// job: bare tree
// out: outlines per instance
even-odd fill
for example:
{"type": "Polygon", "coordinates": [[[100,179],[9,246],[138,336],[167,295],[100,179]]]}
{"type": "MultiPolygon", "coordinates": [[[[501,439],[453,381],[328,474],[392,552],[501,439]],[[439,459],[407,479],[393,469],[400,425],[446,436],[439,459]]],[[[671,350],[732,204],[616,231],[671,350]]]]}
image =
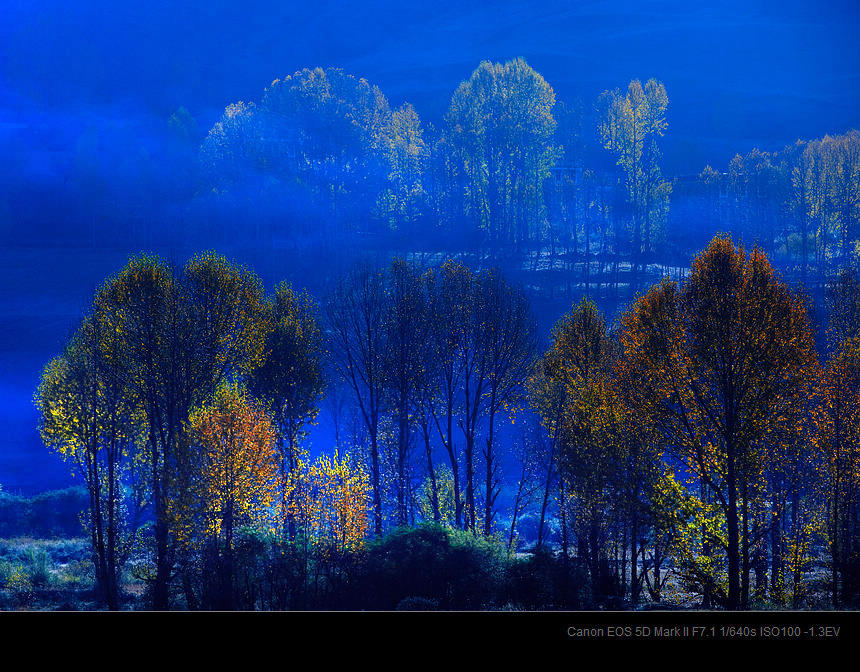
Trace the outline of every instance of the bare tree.
{"type": "Polygon", "coordinates": [[[389,335],[386,324],[387,289],[384,274],[367,266],[360,266],[343,280],[330,298],[326,307],[328,325],[328,344],[334,366],[353,393],[370,440],[370,463],[374,511],[374,530],[377,535],[382,535],[382,503],[379,441],[379,421],[384,409],[384,397],[386,382],[386,361],[389,335]]]}
{"type": "Polygon", "coordinates": [[[536,325],[527,300],[523,293],[507,284],[498,270],[494,269],[481,274],[477,288],[481,299],[475,303],[481,312],[483,363],[487,378],[486,411],[488,418],[488,433],[483,454],[486,468],[485,487],[484,535],[490,535],[495,514],[494,506],[499,490],[495,445],[495,421],[497,414],[504,410],[512,412],[519,406],[525,395],[525,383],[532,368],[536,347],[536,325]]]}

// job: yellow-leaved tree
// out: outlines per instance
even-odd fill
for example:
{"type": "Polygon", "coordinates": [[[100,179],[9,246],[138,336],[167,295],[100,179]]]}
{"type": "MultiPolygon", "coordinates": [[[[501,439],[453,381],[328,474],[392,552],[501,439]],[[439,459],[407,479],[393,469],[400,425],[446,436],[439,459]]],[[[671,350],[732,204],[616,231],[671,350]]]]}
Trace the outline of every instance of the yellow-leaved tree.
{"type": "Polygon", "coordinates": [[[291,512],[298,524],[300,533],[308,548],[324,555],[355,550],[363,543],[368,531],[368,507],[370,496],[370,482],[367,474],[361,466],[356,464],[347,452],[341,457],[336,451],[333,456],[320,456],[314,463],[300,463],[298,468],[292,473],[288,487],[291,512]]]}

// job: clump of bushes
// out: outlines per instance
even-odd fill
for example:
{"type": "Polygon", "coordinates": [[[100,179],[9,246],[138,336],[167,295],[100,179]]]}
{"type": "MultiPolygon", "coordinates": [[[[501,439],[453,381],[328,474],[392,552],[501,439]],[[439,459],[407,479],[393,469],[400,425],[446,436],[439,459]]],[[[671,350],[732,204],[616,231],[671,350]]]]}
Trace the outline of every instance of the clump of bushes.
{"type": "Polygon", "coordinates": [[[506,579],[507,602],[515,608],[528,610],[549,609],[578,610],[592,607],[592,592],[587,571],[573,558],[564,559],[544,547],[523,556],[515,558],[509,563],[506,579]]]}
{"type": "Polygon", "coordinates": [[[28,572],[28,578],[33,587],[40,588],[47,586],[51,578],[48,555],[44,548],[30,548],[27,550],[28,572]]]}
{"type": "Polygon", "coordinates": [[[87,539],[68,539],[46,540],[24,537],[14,539],[0,540],[0,561],[5,561],[14,564],[31,564],[35,561],[42,562],[41,555],[45,555],[45,562],[49,565],[62,565],[76,561],[89,560],[90,554],[87,539]]]}
{"type": "Polygon", "coordinates": [[[227,587],[218,582],[218,564],[203,551],[194,562],[187,565],[175,593],[176,603],[192,609],[224,608],[223,590],[231,590],[230,602],[233,609],[341,609],[421,611],[452,610],[581,608],[591,603],[587,575],[572,559],[566,563],[549,551],[515,557],[502,541],[439,525],[427,524],[414,528],[399,528],[355,551],[319,550],[303,543],[301,537],[287,542],[275,535],[244,529],[238,533],[232,557],[234,572],[233,586],[227,587]]]}
{"type": "Polygon", "coordinates": [[[10,540],[0,540],[0,610],[27,608],[53,608],[60,604],[63,591],[73,591],[65,597],[72,601],[79,600],[82,596],[92,592],[93,582],[92,562],[90,558],[87,544],[85,539],[45,540],[29,538],[21,538],[10,540]]]}
{"type": "Polygon", "coordinates": [[[35,593],[33,585],[24,567],[20,565],[13,568],[6,581],[6,589],[11,592],[16,605],[20,608],[28,606],[32,603],[35,597],[35,593]]]}
{"type": "Polygon", "coordinates": [[[510,557],[505,546],[494,539],[433,524],[426,524],[418,527],[397,529],[379,540],[370,542],[362,554],[350,584],[356,604],[370,609],[393,610],[408,600],[425,600],[424,605],[432,603],[442,610],[489,609],[499,604],[504,594],[504,582],[510,557]]]}

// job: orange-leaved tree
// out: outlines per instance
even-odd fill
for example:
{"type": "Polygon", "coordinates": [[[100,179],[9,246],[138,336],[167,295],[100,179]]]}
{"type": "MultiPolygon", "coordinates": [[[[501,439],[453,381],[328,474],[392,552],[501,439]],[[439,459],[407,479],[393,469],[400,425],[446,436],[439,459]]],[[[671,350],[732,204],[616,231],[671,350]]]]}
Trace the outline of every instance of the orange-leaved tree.
{"type": "Polygon", "coordinates": [[[227,382],[218,387],[212,399],[192,411],[189,422],[193,444],[197,447],[194,467],[194,495],[198,501],[197,510],[202,518],[201,523],[220,556],[222,606],[229,609],[232,590],[232,555],[235,532],[240,525],[253,525],[270,529],[271,509],[279,487],[279,456],[276,443],[277,433],[266,409],[250,397],[244,387],[234,382],[227,382]]]}
{"type": "MultiPolygon", "coordinates": [[[[298,467],[299,460],[304,459],[305,453],[302,443],[309,429],[316,421],[325,387],[322,358],[324,353],[322,332],[319,325],[316,304],[308,292],[297,292],[288,282],[282,282],[276,289],[275,295],[267,301],[268,330],[265,338],[266,354],[263,364],[252,372],[249,381],[250,392],[270,405],[273,421],[278,431],[277,444],[280,454],[281,483],[286,484],[290,473],[298,467]]],[[[286,492],[281,490],[281,522],[284,535],[293,538],[295,533],[294,525],[290,518],[286,492]]]]}
{"type": "Polygon", "coordinates": [[[763,467],[762,443],[778,427],[793,421],[795,408],[808,397],[808,383],[816,364],[812,334],[804,301],[779,279],[762,251],[737,249],[729,238],[717,237],[694,261],[690,275],[682,285],[666,281],[654,287],[622,317],[621,341],[627,365],[640,383],[633,392],[640,411],[660,429],[669,447],[698,479],[706,499],[713,498],[725,515],[727,572],[725,593],[712,596],[732,609],[746,607],[748,579],[742,579],[741,556],[748,556],[750,537],[745,532],[753,484],[760,480],[763,467]]]}

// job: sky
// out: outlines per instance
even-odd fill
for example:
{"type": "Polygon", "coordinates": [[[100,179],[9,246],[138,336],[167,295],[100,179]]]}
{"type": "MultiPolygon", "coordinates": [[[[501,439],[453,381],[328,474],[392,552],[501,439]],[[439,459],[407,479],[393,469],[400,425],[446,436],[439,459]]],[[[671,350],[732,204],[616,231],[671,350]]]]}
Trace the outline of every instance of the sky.
{"type": "MultiPolygon", "coordinates": [[[[723,169],[736,151],[776,150],[793,141],[860,127],[859,2],[738,1],[707,3],[673,0],[657,2],[467,1],[249,2],[156,0],[118,3],[114,0],[0,0],[0,225],[0,427],[0,486],[30,492],[67,483],[66,468],[46,453],[37,436],[32,398],[39,372],[75,324],[94,287],[135,251],[116,244],[107,252],[82,252],[63,235],[73,217],[79,225],[98,204],[70,202],[70,175],[94,136],[96,154],[111,166],[112,179],[121,183],[128,161],[149,160],[155,188],[172,176],[163,151],[165,122],[180,106],[188,109],[203,135],[230,102],[258,100],[270,82],[304,67],[336,66],[378,85],[394,105],[411,101],[425,123],[439,124],[455,87],[483,60],[504,61],[521,56],[553,86],[559,100],[580,99],[589,106],[603,89],[625,86],[632,78],[663,80],[670,99],[664,155],[665,172],[671,176],[698,173],[706,163],[723,169]],[[11,241],[23,226],[45,231],[22,246],[11,241]]],[[[120,198],[114,205],[121,212],[138,206],[120,198]]]]}

